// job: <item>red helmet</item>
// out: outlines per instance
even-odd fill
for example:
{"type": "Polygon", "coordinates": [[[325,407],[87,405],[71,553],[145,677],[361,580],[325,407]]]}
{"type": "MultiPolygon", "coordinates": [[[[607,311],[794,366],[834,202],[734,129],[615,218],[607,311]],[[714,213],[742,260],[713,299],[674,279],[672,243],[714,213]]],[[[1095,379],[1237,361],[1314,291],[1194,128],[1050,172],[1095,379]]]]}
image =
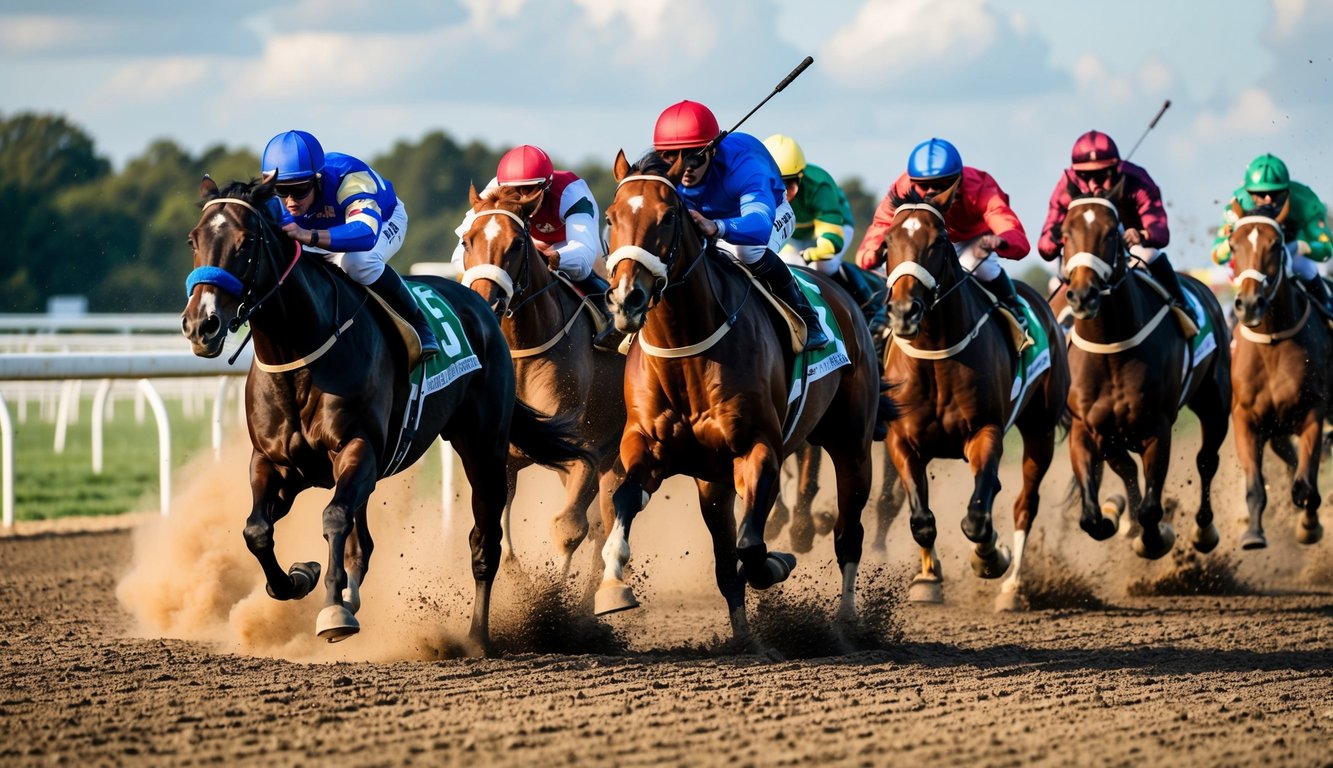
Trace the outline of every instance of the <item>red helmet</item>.
{"type": "Polygon", "coordinates": [[[546,185],[552,182],[554,170],[552,162],[547,154],[540,148],[530,145],[521,145],[510,150],[504,154],[499,162],[497,170],[497,183],[501,186],[523,186],[537,184],[546,185]]]}
{"type": "Polygon", "coordinates": [[[659,150],[685,149],[704,146],[715,138],[719,132],[719,126],[713,113],[704,105],[690,101],[683,101],[669,107],[661,113],[656,123],[654,134],[654,149],[659,150]]]}
{"type": "Polygon", "coordinates": [[[1079,137],[1072,150],[1071,156],[1072,168],[1077,171],[1095,170],[1113,166],[1121,162],[1117,146],[1111,138],[1104,133],[1094,130],[1086,133],[1079,137]]]}

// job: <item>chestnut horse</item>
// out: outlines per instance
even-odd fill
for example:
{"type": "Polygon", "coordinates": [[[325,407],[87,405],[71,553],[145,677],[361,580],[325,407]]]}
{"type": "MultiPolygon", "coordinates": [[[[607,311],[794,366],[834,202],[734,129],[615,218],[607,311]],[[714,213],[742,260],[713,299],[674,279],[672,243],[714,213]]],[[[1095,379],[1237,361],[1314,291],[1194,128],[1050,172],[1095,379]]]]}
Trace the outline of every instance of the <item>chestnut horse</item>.
{"type": "Polygon", "coordinates": [[[1237,320],[1232,385],[1234,392],[1231,407],[1236,449],[1245,476],[1249,523],[1240,545],[1248,550],[1267,546],[1261,523],[1268,497],[1262,471],[1263,447],[1271,441],[1273,449],[1295,471],[1291,488],[1291,500],[1302,512],[1296,536],[1301,544],[1316,544],[1323,536],[1317,513],[1322,500],[1316,483],[1321,457],[1321,437],[1333,381],[1333,337],[1309,298],[1290,272],[1282,227],[1288,210],[1275,211],[1270,205],[1247,214],[1239,210],[1230,240],[1237,292],[1234,305],[1237,320]],[[1299,451],[1291,444],[1291,436],[1298,438],[1299,451]]]}
{"type": "Polygon", "coordinates": [[[1094,540],[1106,540],[1117,532],[1119,508],[1098,502],[1103,461],[1124,480],[1132,520],[1142,528],[1133,545],[1138,555],[1155,560],[1168,552],[1174,544],[1175,532],[1163,519],[1162,493],[1169,467],[1172,431],[1180,406],[1187,404],[1200,421],[1201,444],[1196,456],[1200,498],[1192,546],[1200,552],[1210,552],[1219,541],[1211,503],[1211,483],[1218,469],[1220,448],[1227,433],[1227,413],[1231,399],[1230,353],[1222,311],[1211,291],[1188,275],[1180,275],[1181,284],[1205,311],[1212,336],[1203,331],[1192,346],[1172,317],[1164,294],[1147,285],[1147,270],[1134,268],[1124,244],[1116,202],[1119,185],[1102,196],[1075,197],[1063,224],[1062,278],[1068,283],[1063,296],[1075,319],[1070,336],[1070,457],[1081,505],[1080,525],[1094,540]],[[1137,467],[1129,453],[1142,454],[1144,486],[1140,496],[1137,467]]]}
{"type": "Polygon", "coordinates": [[[1024,283],[1015,284],[1050,342],[1048,369],[1039,353],[1025,369],[1016,353],[1011,329],[1001,317],[995,301],[962,266],[945,228],[943,211],[952,200],[953,190],[946,190],[923,200],[914,194],[898,205],[886,239],[889,327],[894,336],[883,373],[900,417],[889,425],[888,446],[907,493],[912,534],[921,551],[922,571],[914,577],[909,599],[935,603],[943,600],[942,577],[935,549],[937,528],[928,500],[927,466],[936,458],[966,458],[974,475],[974,488],[962,524],[963,534],[975,545],[971,566],[978,576],[989,579],[1002,577],[1010,567],[1010,548],[997,542],[998,536],[992,522],[992,505],[1000,486],[998,474],[1004,435],[1010,425],[1017,425],[1023,439],[1022,488],[1014,503],[1013,570],[996,599],[996,610],[1017,610],[1023,607],[1021,564],[1026,540],[1038,510],[1039,487],[1053,457],[1056,432],[1064,413],[1069,381],[1066,361],[1053,315],[1043,298],[1024,283]]]}
{"type": "MultiPolygon", "coordinates": [[[[325,601],[316,624],[317,633],[332,643],[360,631],[356,615],[373,548],[366,507],[378,479],[396,473],[419,459],[438,437],[450,441],[472,486],[471,570],[477,584],[469,637],[474,649],[486,651],[490,596],[501,553],[501,515],[505,500],[505,465],[511,441],[542,464],[564,463],[586,452],[574,442],[567,421],[546,419],[515,399],[513,364],[498,322],[480,296],[447,279],[418,280],[434,290],[426,310],[438,318],[456,316],[458,325],[442,325],[442,359],[459,356],[451,369],[439,374],[439,382],[456,373],[452,382],[410,405],[424,382],[410,377],[411,351],[385,312],[371,310],[368,293],[319,255],[305,254],[282,230],[271,177],[252,183],[234,182],[221,191],[207,176],[201,186],[203,216],[188,237],[194,253],[182,330],[198,356],[217,357],[229,332],[248,321],[255,345],[254,364],[246,380],[247,421],[253,449],[249,472],[254,502],[243,537],[265,573],[269,595],[278,600],[302,599],[319,583],[320,563],[296,563],[285,573],[274,556],[274,524],[289,512],[297,495],[309,487],[333,487],[333,498],[322,514],[329,563],[323,578],[325,601]]],[[[412,290],[420,296],[431,292],[419,284],[412,290]]]]}
{"type": "Polygon", "coordinates": [[[664,480],[679,473],[695,478],[702,515],[713,540],[716,582],[725,599],[735,640],[752,640],[745,613],[745,586],[764,589],[787,578],[795,564],[793,555],[768,550],[764,537],[766,522],[778,491],[780,463],[806,441],[828,451],[837,470],[839,515],[834,532],[834,548],[842,576],[840,616],[853,617],[855,577],[862,550],[861,512],[868,498],[872,475],[869,450],[880,401],[873,342],[858,306],[826,277],[800,269],[798,277],[817,287],[844,338],[824,352],[830,365],[820,373],[809,372],[810,353],[793,353],[793,334],[742,269],[698,235],[676,186],[684,167],[680,160],[671,168],[651,151],[633,167],[621,151],[615,159],[616,196],[607,210],[610,243],[608,304],[620,330],[637,332],[627,358],[624,388],[627,414],[620,451],[627,478],[613,495],[614,515],[606,520],[605,573],[595,601],[598,614],[639,605],[623,577],[632,522],[664,480]],[[732,506],[739,492],[744,510],[738,534],[732,506]],[[802,373],[799,392],[792,389],[793,371],[802,373]]]}
{"type": "MultiPolygon", "coordinates": [[[[618,468],[618,447],[625,416],[623,396],[624,356],[595,350],[591,342],[596,329],[589,312],[600,312],[554,274],[536,247],[528,226],[540,194],[521,195],[516,187],[498,186],[482,197],[471,187],[470,198],[475,217],[463,240],[465,268],[461,281],[485,298],[499,318],[513,358],[519,398],[544,413],[565,415],[574,420],[579,437],[592,454],[591,459],[574,461],[557,468],[566,491],[565,504],[552,521],[552,536],[562,558],[562,573],[568,573],[573,555],[589,532],[587,510],[601,487],[603,505],[609,507],[609,496],[624,475],[618,468]]],[[[516,453],[509,463],[505,530],[510,554],[514,552],[510,519],[519,470],[533,463],[516,453]]]]}

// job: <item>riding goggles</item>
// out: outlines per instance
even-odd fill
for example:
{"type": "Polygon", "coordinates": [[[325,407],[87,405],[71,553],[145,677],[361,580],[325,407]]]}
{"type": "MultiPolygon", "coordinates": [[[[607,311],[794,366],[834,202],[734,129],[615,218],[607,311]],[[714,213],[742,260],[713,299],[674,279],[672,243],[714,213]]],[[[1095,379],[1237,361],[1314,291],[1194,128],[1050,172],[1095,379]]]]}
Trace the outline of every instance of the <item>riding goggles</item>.
{"type": "Polygon", "coordinates": [[[314,179],[291,184],[280,184],[275,186],[275,194],[281,198],[302,199],[311,193],[314,187],[314,179]]]}

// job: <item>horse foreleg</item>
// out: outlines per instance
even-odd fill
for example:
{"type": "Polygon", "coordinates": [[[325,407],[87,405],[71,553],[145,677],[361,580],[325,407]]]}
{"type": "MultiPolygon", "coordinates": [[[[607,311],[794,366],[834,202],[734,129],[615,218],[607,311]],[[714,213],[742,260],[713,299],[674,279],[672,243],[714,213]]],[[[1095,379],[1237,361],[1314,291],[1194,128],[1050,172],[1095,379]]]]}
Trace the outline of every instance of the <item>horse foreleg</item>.
{"type": "Polygon", "coordinates": [[[453,445],[472,491],[471,498],[473,525],[468,536],[472,573],[475,585],[474,603],[468,639],[470,653],[490,654],[489,615],[492,586],[501,563],[503,531],[502,523],[508,494],[507,490],[506,467],[509,462],[508,433],[492,429],[488,440],[455,440],[453,445]]]}
{"type": "Polygon", "coordinates": [[[1232,411],[1235,452],[1245,477],[1248,526],[1241,538],[1241,547],[1248,550],[1265,548],[1267,544],[1263,529],[1262,520],[1267,502],[1266,488],[1263,477],[1263,456],[1264,442],[1256,425],[1242,414],[1243,405],[1238,404],[1232,411]]]}
{"type": "Polygon", "coordinates": [[[342,600],[344,605],[355,615],[359,610],[360,604],[359,588],[364,583],[374,545],[368,526],[366,515],[367,507],[364,505],[354,513],[353,530],[354,535],[347,537],[345,548],[345,560],[347,571],[347,586],[343,589],[342,600]]]}
{"type": "Polygon", "coordinates": [[[873,475],[870,454],[859,447],[849,448],[842,443],[829,448],[837,480],[838,515],[833,528],[835,553],[842,577],[842,588],[840,596],[839,619],[852,620],[856,617],[855,591],[856,574],[863,554],[864,530],[861,519],[864,508],[869,498],[873,475]]]}
{"type": "Polygon", "coordinates": [[[991,547],[995,538],[991,515],[991,507],[1001,485],[998,478],[998,467],[1002,452],[1003,432],[997,425],[988,425],[981,428],[969,438],[965,446],[965,453],[974,475],[974,490],[961,525],[964,534],[968,540],[985,547],[991,547]]]}
{"type": "Polygon", "coordinates": [[[877,552],[883,553],[887,551],[887,538],[889,530],[906,500],[906,494],[889,451],[882,443],[875,443],[871,447],[882,451],[881,465],[883,469],[880,492],[877,498],[876,509],[877,525],[872,547],[877,552]]]}
{"type": "Polygon", "coordinates": [[[632,590],[624,580],[624,570],[630,556],[629,537],[634,517],[648,504],[650,493],[642,477],[647,471],[638,459],[651,455],[641,436],[636,432],[627,432],[622,442],[622,460],[633,456],[628,462],[625,478],[612,496],[610,508],[603,505],[603,526],[606,531],[606,540],[601,552],[604,566],[602,582],[594,597],[594,613],[600,615],[634,608],[640,605],[632,590]]]}
{"type": "Polygon", "coordinates": [[[1141,557],[1148,559],[1159,559],[1172,549],[1176,536],[1171,525],[1163,520],[1162,492],[1169,468],[1171,441],[1171,428],[1168,423],[1155,437],[1146,441],[1143,452],[1144,496],[1138,517],[1142,530],[1140,536],[1134,540],[1134,551],[1141,557]]]}
{"type": "Polygon", "coordinates": [[[737,537],[733,511],[735,496],[734,490],[725,484],[696,480],[702,517],[711,537],[713,548],[716,583],[727,604],[729,618],[735,641],[748,644],[753,641],[745,611],[745,580],[738,566],[737,537]]]}
{"type": "Polygon", "coordinates": [[[1090,430],[1082,419],[1075,418],[1071,425],[1069,439],[1071,467],[1080,494],[1080,526],[1095,541],[1106,541],[1116,534],[1118,518],[1112,519],[1105,515],[1099,501],[1099,495],[1103,469],[1103,459],[1090,430]]]}
{"type": "Polygon", "coordinates": [[[765,525],[778,491],[779,453],[764,442],[756,442],[748,453],[733,462],[733,483],[741,492],[744,509],[737,548],[738,553],[747,582],[756,589],[766,589],[785,580],[797,563],[793,555],[769,550],[764,539],[765,525]]]}
{"type": "Polygon", "coordinates": [[[296,496],[305,486],[299,485],[258,452],[254,452],[251,459],[250,474],[252,489],[252,509],[242,533],[249,550],[259,563],[265,575],[267,593],[276,600],[290,600],[303,598],[311,591],[319,580],[320,566],[318,562],[293,563],[290,572],[284,572],[276,558],[274,548],[274,524],[289,512],[296,496]]]}
{"type": "Polygon", "coordinates": [[[517,564],[516,551],[512,536],[512,519],[513,503],[516,496],[517,486],[517,477],[521,467],[521,459],[511,455],[506,463],[505,478],[506,493],[501,521],[502,539],[502,550],[509,561],[517,564]]]}
{"type": "Polygon", "coordinates": [[[1123,483],[1127,500],[1124,505],[1113,505],[1119,507],[1118,532],[1128,538],[1137,537],[1141,530],[1139,514],[1144,502],[1144,498],[1140,488],[1138,477],[1139,469],[1129,452],[1123,449],[1116,449],[1107,454],[1107,462],[1123,483]]]}
{"type": "Polygon", "coordinates": [[[926,462],[910,450],[905,441],[896,439],[891,431],[889,438],[889,451],[903,485],[909,508],[909,519],[912,535],[919,547],[922,565],[921,571],[913,577],[908,594],[909,602],[943,603],[942,574],[934,548],[937,531],[933,515],[928,505],[928,484],[926,474],[926,462]]]}
{"type": "Polygon", "coordinates": [[[1297,536],[1298,542],[1305,545],[1311,545],[1321,540],[1323,531],[1317,515],[1321,500],[1317,484],[1323,427],[1322,415],[1312,410],[1300,430],[1300,459],[1292,489],[1292,501],[1303,512],[1298,524],[1297,536]]]}
{"type": "Polygon", "coordinates": [[[813,547],[813,539],[817,533],[828,533],[829,527],[823,526],[824,530],[820,531],[812,512],[813,501],[818,489],[817,483],[822,457],[821,449],[806,442],[795,454],[797,467],[796,497],[791,510],[790,539],[792,550],[797,553],[809,553],[813,547]]]}
{"type": "Polygon", "coordinates": [[[1022,566],[1026,543],[1039,508],[1039,491],[1041,483],[1048,470],[1054,454],[1054,431],[1041,425],[1033,425],[1023,430],[1024,424],[1020,423],[1024,449],[1022,473],[1023,477],[1023,488],[1014,504],[1013,513],[1014,527],[1012,572],[1002,585],[996,600],[996,610],[1001,611],[1021,610],[1025,608],[1022,592],[1022,566]]]}
{"type": "Polygon", "coordinates": [[[1227,432],[1229,402],[1223,402],[1224,393],[1215,385],[1208,381],[1190,401],[1190,407],[1199,419],[1201,428],[1201,445],[1195,457],[1200,483],[1199,507],[1195,514],[1196,530],[1191,543],[1195,550],[1202,553],[1207,553],[1215,549],[1220,540],[1220,534],[1214,522],[1214,513],[1211,502],[1211,484],[1219,468],[1219,453],[1227,432]]]}
{"type": "Polygon", "coordinates": [[[344,591],[349,585],[345,561],[348,539],[353,531],[356,510],[364,510],[376,482],[377,470],[374,451],[364,438],[356,438],[349,441],[334,459],[333,468],[335,479],[333,498],[323,511],[323,534],[329,546],[329,565],[323,580],[326,591],[324,606],[317,617],[316,630],[318,636],[330,642],[338,642],[360,631],[359,623],[352,612],[343,602],[344,591]]]}

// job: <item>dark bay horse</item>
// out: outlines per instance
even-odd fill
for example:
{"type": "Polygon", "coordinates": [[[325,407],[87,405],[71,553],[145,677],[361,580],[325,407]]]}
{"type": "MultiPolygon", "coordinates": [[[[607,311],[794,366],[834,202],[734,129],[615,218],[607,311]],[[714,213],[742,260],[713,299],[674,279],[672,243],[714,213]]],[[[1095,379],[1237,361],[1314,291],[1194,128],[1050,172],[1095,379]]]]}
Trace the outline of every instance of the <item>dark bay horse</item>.
{"type": "Polygon", "coordinates": [[[1261,521],[1268,500],[1262,469],[1264,445],[1270,442],[1278,455],[1295,471],[1290,493],[1293,502],[1302,512],[1296,536],[1301,544],[1316,544],[1323,536],[1317,513],[1322,500],[1316,483],[1321,457],[1321,438],[1333,380],[1333,337],[1309,298],[1290,272],[1282,227],[1288,209],[1276,210],[1269,206],[1246,215],[1239,209],[1230,239],[1237,294],[1233,303],[1237,320],[1231,381],[1234,392],[1231,408],[1237,454],[1246,479],[1249,525],[1240,542],[1245,550],[1267,547],[1261,521]],[[1292,435],[1298,440],[1299,448],[1291,444],[1292,435]]]}
{"type": "Polygon", "coordinates": [[[444,359],[471,348],[476,365],[462,357],[454,382],[416,402],[414,430],[400,431],[411,387],[408,347],[387,315],[368,306],[368,294],[319,255],[306,254],[282,232],[271,179],[231,184],[221,191],[207,176],[201,186],[203,214],[188,238],[195,255],[182,327],[197,356],[216,357],[228,333],[248,320],[255,345],[254,363],[246,382],[246,408],[253,451],[249,470],[254,502],[244,530],[245,541],[265,572],[268,593],[277,600],[301,599],[319,582],[319,562],[296,563],[284,573],[274,554],[274,524],[289,512],[298,493],[313,486],[335,489],[322,517],[329,553],[324,575],[325,601],[315,628],[330,643],[360,631],[355,615],[373,547],[366,507],[378,479],[410,466],[440,437],[452,443],[471,485],[474,523],[469,540],[476,590],[469,639],[477,649],[486,650],[491,587],[500,561],[506,461],[511,440],[535,460],[554,465],[581,455],[566,422],[545,419],[516,399],[513,368],[499,324],[488,305],[475,293],[449,280],[422,279],[448,303],[427,308],[436,317],[456,315],[462,338],[449,324],[441,338],[444,359]]]}
{"type": "Polygon", "coordinates": [[[839,511],[833,546],[843,576],[840,615],[855,615],[854,588],[864,533],[859,519],[871,485],[870,444],[879,408],[879,386],[871,336],[856,304],[825,277],[804,271],[798,276],[818,286],[845,338],[831,346],[830,362],[845,354],[847,364],[827,367],[821,378],[811,373],[798,394],[789,400],[794,370],[807,371],[807,357],[793,353],[792,333],[742,270],[722,254],[713,253],[693,225],[676,185],[684,168],[680,159],[670,168],[651,151],[633,167],[620,152],[615,160],[616,196],[607,210],[610,246],[608,302],[619,330],[637,332],[627,359],[624,386],[627,414],[620,451],[627,478],[613,495],[614,516],[606,520],[605,573],[595,601],[599,614],[639,605],[623,576],[632,521],[665,479],[679,473],[695,478],[702,514],[713,541],[716,582],[727,603],[734,636],[743,642],[751,637],[745,613],[745,584],[762,590],[786,579],[796,562],[792,555],[768,550],[764,537],[766,521],[777,494],[780,462],[806,440],[828,452],[837,470],[839,511]],[[732,504],[739,492],[743,511],[738,533],[732,504]]]}
{"type": "Polygon", "coordinates": [[[1181,406],[1187,404],[1201,422],[1201,445],[1196,455],[1200,497],[1193,545],[1199,552],[1209,552],[1219,543],[1211,502],[1211,482],[1218,469],[1219,449],[1226,437],[1231,388],[1229,345],[1221,308],[1211,291],[1195,279],[1181,274],[1181,284],[1205,310],[1214,338],[1200,336],[1194,348],[1173,319],[1164,295],[1146,284],[1147,270],[1133,268],[1124,244],[1116,202],[1119,185],[1105,195],[1073,198],[1063,225],[1062,277],[1068,284],[1063,296],[1074,316],[1069,355],[1072,383],[1069,394],[1071,463],[1081,501],[1080,525],[1094,540],[1106,540],[1116,532],[1119,521],[1098,500],[1104,461],[1125,481],[1131,519],[1142,527],[1133,547],[1141,557],[1156,559],[1171,551],[1176,534],[1163,517],[1161,498],[1169,467],[1172,430],[1181,406]],[[1140,495],[1137,466],[1129,454],[1141,453],[1145,488],[1140,495]]]}
{"type": "Polygon", "coordinates": [[[927,465],[936,458],[966,458],[974,474],[974,489],[961,525],[965,537],[975,545],[971,565],[978,577],[1001,578],[1010,567],[1010,548],[997,542],[991,509],[1000,485],[998,473],[1007,426],[1016,425],[1023,437],[1022,488],[1014,503],[1013,570],[996,599],[997,611],[1023,608],[1021,567],[1025,543],[1038,510],[1040,482],[1049,468],[1069,386],[1067,365],[1054,317],[1044,299],[1024,283],[1015,283],[1021,296],[1031,306],[1050,343],[1049,366],[1043,373],[1037,359],[1023,376],[1010,333],[991,298],[962,266],[945,229],[943,212],[952,200],[953,190],[946,190],[923,201],[914,194],[898,206],[886,239],[889,327],[895,337],[888,350],[884,376],[900,417],[889,425],[888,444],[907,494],[912,534],[921,550],[922,571],[914,577],[909,599],[925,602],[942,602],[942,577],[935,549],[936,523],[928,501],[927,465]]]}
{"type": "MultiPolygon", "coordinates": [[[[565,505],[552,520],[552,534],[567,574],[574,552],[589,533],[587,510],[601,488],[603,505],[609,509],[609,497],[624,475],[618,468],[618,448],[625,417],[623,394],[624,356],[593,349],[594,323],[588,312],[599,312],[556,277],[535,245],[528,226],[539,200],[537,192],[523,197],[515,187],[498,186],[482,198],[473,187],[469,195],[476,218],[463,238],[465,271],[461,282],[480,294],[496,312],[513,356],[519,398],[543,413],[568,415],[575,422],[578,435],[592,454],[590,460],[576,460],[558,468],[566,491],[565,505]]],[[[513,554],[510,514],[519,471],[532,462],[517,454],[509,463],[509,495],[506,510],[506,534],[513,554]]]]}

